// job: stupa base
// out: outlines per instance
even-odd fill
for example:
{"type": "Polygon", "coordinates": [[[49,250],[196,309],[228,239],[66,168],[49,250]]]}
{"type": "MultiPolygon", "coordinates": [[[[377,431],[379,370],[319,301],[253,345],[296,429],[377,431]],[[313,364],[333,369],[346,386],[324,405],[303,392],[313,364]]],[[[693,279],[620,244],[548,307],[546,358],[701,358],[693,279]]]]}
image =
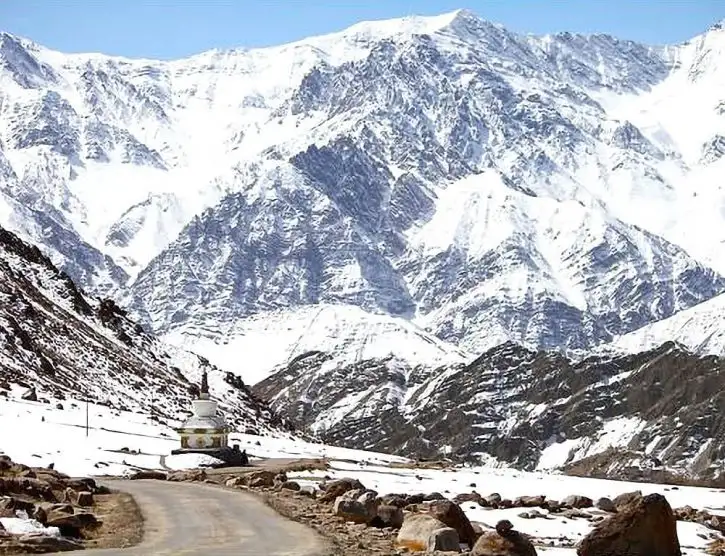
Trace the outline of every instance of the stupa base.
{"type": "Polygon", "coordinates": [[[249,466],[249,461],[246,453],[232,447],[225,447],[223,448],[182,448],[172,450],[171,454],[176,455],[193,453],[198,454],[202,454],[210,456],[220,460],[225,463],[212,466],[217,468],[222,467],[228,467],[249,466]]]}

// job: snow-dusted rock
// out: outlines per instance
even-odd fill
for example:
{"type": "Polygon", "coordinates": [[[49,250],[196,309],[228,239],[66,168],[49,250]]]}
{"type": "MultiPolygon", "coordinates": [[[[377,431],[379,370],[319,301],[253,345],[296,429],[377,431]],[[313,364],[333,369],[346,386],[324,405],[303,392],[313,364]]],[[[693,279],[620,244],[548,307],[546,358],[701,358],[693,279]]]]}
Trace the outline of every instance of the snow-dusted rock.
{"type": "Polygon", "coordinates": [[[649,470],[665,468],[709,478],[725,470],[718,453],[723,449],[723,431],[719,408],[725,393],[725,358],[701,357],[671,343],[635,355],[590,357],[577,362],[554,352],[534,352],[510,343],[491,349],[470,364],[442,365],[438,367],[405,366],[383,359],[362,360],[348,365],[335,364],[323,353],[311,353],[297,359],[254,387],[276,410],[328,443],[429,459],[448,457],[497,465],[506,464],[525,469],[558,469],[577,462],[583,474],[646,477],[649,470]]]}

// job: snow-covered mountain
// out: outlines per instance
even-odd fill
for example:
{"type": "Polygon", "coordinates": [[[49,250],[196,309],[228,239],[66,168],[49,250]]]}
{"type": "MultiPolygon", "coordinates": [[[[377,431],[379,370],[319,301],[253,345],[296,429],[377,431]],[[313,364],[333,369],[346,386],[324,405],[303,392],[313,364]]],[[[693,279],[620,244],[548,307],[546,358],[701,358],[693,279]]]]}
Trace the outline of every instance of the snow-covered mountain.
{"type": "Polygon", "coordinates": [[[179,328],[167,335],[166,339],[175,345],[189,344],[194,350],[222,368],[241,376],[250,384],[256,383],[299,358],[318,351],[324,346],[328,353],[334,354],[334,365],[349,365],[357,361],[390,357],[393,362],[431,367],[447,364],[463,363],[472,359],[472,355],[440,340],[404,319],[369,313],[353,305],[316,305],[299,308],[270,311],[226,323],[222,329],[179,328]]]}
{"type": "Polygon", "coordinates": [[[436,458],[446,457],[528,469],[560,469],[569,464],[596,465],[596,470],[610,476],[646,477],[647,469],[665,467],[676,472],[711,478],[724,472],[722,407],[725,388],[725,358],[699,357],[671,342],[636,355],[593,357],[577,362],[553,352],[534,352],[510,343],[493,348],[471,363],[431,368],[372,358],[344,366],[332,364],[333,354],[317,352],[304,355],[253,387],[296,424],[332,444],[379,450],[411,457],[436,458]]]}
{"type": "Polygon", "coordinates": [[[51,403],[67,399],[78,401],[86,400],[118,410],[144,413],[161,422],[173,424],[190,413],[190,385],[199,383],[203,370],[208,371],[211,395],[220,400],[220,407],[229,422],[240,430],[283,431],[282,422],[271,412],[267,404],[256,398],[238,377],[211,365],[205,359],[163,343],[129,319],[113,301],[90,298],[81,293],[67,275],[59,270],[36,248],[25,243],[12,233],[0,228],[0,396],[18,397],[51,403]]]}
{"type": "MultiPolygon", "coordinates": [[[[350,319],[349,305],[389,317],[391,331],[404,318],[440,339],[475,354],[509,339],[533,348],[587,349],[723,293],[725,97],[722,66],[725,32],[719,24],[682,46],[652,47],[601,35],[522,36],[462,10],[448,14],[360,24],[341,32],[272,48],[213,51],[177,61],[132,60],[95,54],[62,54],[6,33],[0,35],[0,223],[37,243],[85,289],[112,294],[156,331],[193,347],[195,337],[211,356],[209,344],[242,341],[250,318],[264,324],[266,311],[293,311],[317,304],[343,305],[335,319],[350,319]]],[[[304,319],[291,317],[299,326],[291,335],[304,334],[304,319]]],[[[360,314],[359,327],[372,317],[360,314]]]]}
{"type": "Polygon", "coordinates": [[[703,355],[710,355],[725,356],[725,295],[721,294],[696,306],[665,319],[651,324],[617,338],[610,343],[598,348],[604,353],[618,352],[633,353],[658,346],[667,341],[674,341],[694,352],[703,355]]]}

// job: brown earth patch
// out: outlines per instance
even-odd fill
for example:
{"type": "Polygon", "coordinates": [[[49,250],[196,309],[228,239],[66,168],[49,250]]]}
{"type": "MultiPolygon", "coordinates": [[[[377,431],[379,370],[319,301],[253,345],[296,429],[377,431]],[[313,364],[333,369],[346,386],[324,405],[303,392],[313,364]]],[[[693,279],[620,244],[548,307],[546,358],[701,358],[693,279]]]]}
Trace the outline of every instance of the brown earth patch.
{"type": "Polygon", "coordinates": [[[134,546],[140,543],[143,537],[143,526],[144,522],[142,514],[134,499],[128,493],[114,493],[96,496],[96,504],[94,510],[98,518],[102,521],[102,526],[90,533],[84,543],[86,548],[126,548],[134,546]]]}

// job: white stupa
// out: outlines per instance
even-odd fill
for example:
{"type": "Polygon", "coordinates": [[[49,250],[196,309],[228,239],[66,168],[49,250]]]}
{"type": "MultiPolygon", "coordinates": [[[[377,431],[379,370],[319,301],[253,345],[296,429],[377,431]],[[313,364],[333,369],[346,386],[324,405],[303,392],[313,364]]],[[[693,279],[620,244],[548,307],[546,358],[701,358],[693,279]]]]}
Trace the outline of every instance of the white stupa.
{"type": "Polygon", "coordinates": [[[228,449],[228,437],[230,430],[223,418],[217,415],[217,402],[211,399],[208,390],[208,382],[207,373],[203,372],[201,385],[197,399],[192,400],[193,415],[183,423],[183,425],[175,431],[180,435],[181,450],[174,450],[175,453],[186,452],[217,452],[228,449]]]}

